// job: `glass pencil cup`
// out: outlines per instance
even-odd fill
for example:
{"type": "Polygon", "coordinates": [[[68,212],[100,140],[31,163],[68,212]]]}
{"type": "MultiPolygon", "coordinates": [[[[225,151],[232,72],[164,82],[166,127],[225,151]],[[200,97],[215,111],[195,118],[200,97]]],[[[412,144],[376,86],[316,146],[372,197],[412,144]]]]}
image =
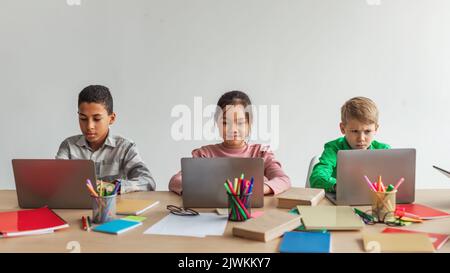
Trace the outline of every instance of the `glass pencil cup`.
{"type": "Polygon", "coordinates": [[[228,220],[235,221],[245,221],[251,218],[251,193],[247,194],[237,194],[235,195],[227,193],[228,197],[228,220]]]}
{"type": "Polygon", "coordinates": [[[108,222],[114,220],[116,215],[116,199],[117,195],[115,194],[116,195],[106,196],[102,196],[96,197],[91,195],[93,208],[92,217],[94,223],[99,224],[108,222]]]}

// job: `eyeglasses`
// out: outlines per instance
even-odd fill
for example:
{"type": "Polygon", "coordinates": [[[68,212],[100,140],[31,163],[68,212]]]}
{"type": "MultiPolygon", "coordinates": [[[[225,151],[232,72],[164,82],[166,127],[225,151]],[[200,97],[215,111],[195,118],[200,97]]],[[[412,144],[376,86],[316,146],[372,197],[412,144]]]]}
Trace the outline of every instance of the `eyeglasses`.
{"type": "Polygon", "coordinates": [[[177,206],[171,205],[167,205],[167,207],[166,207],[172,214],[180,216],[195,216],[199,215],[199,212],[189,208],[182,208],[177,206]]]}
{"type": "Polygon", "coordinates": [[[374,211],[370,210],[364,212],[364,214],[362,214],[358,213],[358,214],[366,225],[374,225],[378,223],[383,223],[389,226],[404,226],[406,225],[405,221],[403,221],[401,215],[400,217],[396,216],[394,212],[389,212],[382,215],[377,215],[374,211]]]}

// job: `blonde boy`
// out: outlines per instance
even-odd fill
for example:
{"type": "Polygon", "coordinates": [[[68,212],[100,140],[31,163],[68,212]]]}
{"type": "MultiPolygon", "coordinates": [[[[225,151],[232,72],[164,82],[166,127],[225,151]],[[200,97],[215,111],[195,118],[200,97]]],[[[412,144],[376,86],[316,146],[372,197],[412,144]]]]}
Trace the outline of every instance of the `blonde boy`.
{"type": "Polygon", "coordinates": [[[377,132],[379,126],[378,121],[378,110],[374,102],[368,98],[364,97],[355,97],[345,102],[341,109],[341,120],[340,127],[341,133],[345,136],[329,142],[324,145],[324,151],[319,159],[319,163],[315,165],[309,179],[311,187],[316,188],[322,188],[329,192],[336,192],[336,186],[337,153],[339,150],[362,149],[390,149],[389,145],[375,141],[374,138],[377,132]]]}

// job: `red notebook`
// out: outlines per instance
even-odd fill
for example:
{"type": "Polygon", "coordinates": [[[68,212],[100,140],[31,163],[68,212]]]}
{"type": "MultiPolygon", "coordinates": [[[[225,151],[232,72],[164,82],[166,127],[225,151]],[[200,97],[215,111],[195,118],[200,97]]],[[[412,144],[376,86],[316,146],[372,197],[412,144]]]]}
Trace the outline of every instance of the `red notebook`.
{"type": "Polygon", "coordinates": [[[450,217],[449,213],[431,208],[424,205],[416,204],[397,204],[396,207],[397,210],[405,210],[405,212],[411,213],[416,215],[425,220],[433,219],[437,219],[441,218],[450,217]]]}
{"type": "Polygon", "coordinates": [[[50,233],[56,230],[69,227],[67,223],[51,210],[46,207],[36,209],[8,212],[0,212],[0,235],[3,237],[9,237],[25,235],[37,234],[50,233]]]}
{"type": "Polygon", "coordinates": [[[443,246],[447,241],[449,239],[449,235],[445,234],[431,233],[414,231],[410,230],[406,230],[394,228],[386,228],[381,232],[384,233],[420,233],[427,234],[432,242],[433,246],[434,246],[435,250],[437,250],[443,246]]]}

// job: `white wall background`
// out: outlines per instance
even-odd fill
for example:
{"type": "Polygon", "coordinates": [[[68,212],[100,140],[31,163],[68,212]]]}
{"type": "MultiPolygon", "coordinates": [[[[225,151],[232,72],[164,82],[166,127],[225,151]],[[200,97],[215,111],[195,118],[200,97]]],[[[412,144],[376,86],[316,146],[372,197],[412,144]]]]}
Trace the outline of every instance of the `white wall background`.
{"type": "Polygon", "coordinates": [[[166,190],[169,179],[179,168],[179,158],[190,155],[191,149],[209,143],[205,141],[173,141],[169,130],[176,119],[170,116],[172,108],[180,103],[193,107],[194,96],[202,96],[204,104],[214,104],[223,92],[234,89],[247,91],[255,104],[280,105],[280,143],[276,155],[296,186],[303,186],[310,157],[321,152],[324,143],[341,135],[338,128],[340,106],[348,98],[358,95],[369,96],[377,102],[381,112],[381,127],[377,139],[397,147],[417,147],[417,184],[419,188],[450,188],[450,180],[431,168],[432,163],[450,168],[450,13],[450,0],[381,0],[381,5],[368,5],[377,0],[157,0],[81,0],[81,6],[68,6],[65,0],[0,0],[0,188],[14,188],[11,158],[53,158],[64,137],[79,133],[76,111],[78,92],[87,84],[104,84],[111,88],[119,120],[113,128],[115,132],[133,139],[156,179],[158,190],[166,190]]]}

